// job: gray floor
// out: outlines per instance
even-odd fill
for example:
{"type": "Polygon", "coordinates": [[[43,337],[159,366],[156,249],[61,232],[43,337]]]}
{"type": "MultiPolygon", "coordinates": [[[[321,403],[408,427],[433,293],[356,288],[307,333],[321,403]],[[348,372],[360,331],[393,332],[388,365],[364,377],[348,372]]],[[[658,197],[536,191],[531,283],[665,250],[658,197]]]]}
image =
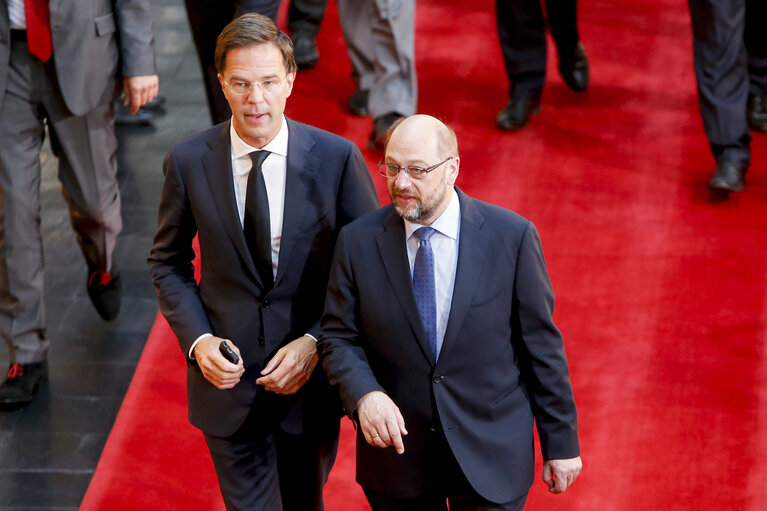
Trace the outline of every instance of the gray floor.
{"type": "MultiPolygon", "coordinates": [[[[52,346],[49,353],[50,382],[30,405],[18,411],[0,413],[0,510],[76,510],[80,504],[131,378],[157,310],[154,292],[145,264],[156,222],[157,206],[162,180],[162,159],[173,142],[210,125],[197,58],[190,36],[183,0],[153,0],[152,4],[161,94],[166,97],[165,114],[157,117],[151,127],[117,128],[120,145],[118,156],[124,228],[115,254],[123,277],[123,302],[119,317],[111,323],[103,322],[92,307],[85,291],[86,267],[75,241],[56,176],[56,160],[47,149],[43,159],[42,209],[46,270],[47,322],[52,346]]],[[[7,351],[0,348],[0,371],[8,367],[7,351]]]]}

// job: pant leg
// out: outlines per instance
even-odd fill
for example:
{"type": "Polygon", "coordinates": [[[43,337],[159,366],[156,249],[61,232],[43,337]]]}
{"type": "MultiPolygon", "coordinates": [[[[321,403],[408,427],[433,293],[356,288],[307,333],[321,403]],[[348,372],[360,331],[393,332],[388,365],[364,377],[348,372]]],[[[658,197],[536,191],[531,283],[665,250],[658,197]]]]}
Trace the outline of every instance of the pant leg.
{"type": "Polygon", "coordinates": [[[373,0],[337,0],[337,6],[340,24],[345,41],[352,68],[352,75],[359,89],[369,90],[372,86],[375,79],[374,75],[375,55],[372,39],[370,33],[372,26],[371,20],[374,15],[374,7],[373,0]]]}
{"type": "Polygon", "coordinates": [[[546,9],[549,28],[557,48],[560,58],[565,57],[565,58],[572,57],[579,39],[577,25],[576,0],[546,0],[546,9]]]}
{"type": "Polygon", "coordinates": [[[417,102],[417,84],[414,49],[415,27],[415,0],[375,0],[375,15],[372,21],[371,33],[374,51],[374,80],[369,92],[369,109],[372,119],[391,113],[407,116],[415,114],[417,102]]]}
{"type": "Polygon", "coordinates": [[[747,52],[750,89],[750,95],[761,96],[767,95],[767,0],[746,0],[746,6],[744,38],[747,52]]]}
{"type": "Polygon", "coordinates": [[[89,268],[110,271],[113,267],[113,254],[117,238],[122,228],[120,196],[117,178],[117,163],[116,158],[117,142],[114,130],[114,91],[107,91],[99,104],[85,115],[75,116],[68,111],[57,85],[53,66],[48,66],[49,76],[42,100],[46,112],[52,148],[59,161],[59,179],[63,187],[62,194],[69,208],[70,218],[79,245],[89,268]]]}
{"type": "Polygon", "coordinates": [[[705,131],[713,154],[718,161],[726,160],[747,166],[750,160],[750,135],[746,118],[746,104],[748,92],[747,58],[743,37],[745,21],[745,0],[720,1],[716,0],[689,0],[693,31],[693,46],[699,101],[705,131]]]}
{"type": "Polygon", "coordinates": [[[222,438],[204,435],[212,458],[227,511],[283,511],[280,493],[277,464],[277,455],[273,438],[269,435],[258,432],[253,433],[249,427],[244,427],[230,438],[222,438]]]}
{"type": "Polygon", "coordinates": [[[287,26],[288,30],[292,36],[299,34],[308,37],[315,38],[319,32],[320,26],[325,14],[327,0],[291,0],[289,5],[287,26]]]}
{"type": "Polygon", "coordinates": [[[539,0],[496,0],[497,28],[509,84],[509,98],[520,99],[530,97],[540,97],[545,81],[547,58],[545,23],[539,0]]]}
{"type": "Polygon", "coordinates": [[[214,59],[216,38],[224,27],[232,20],[235,8],[233,0],[185,0],[186,8],[192,36],[201,66],[204,87],[213,124],[217,124],[228,120],[231,116],[231,111],[224,95],[217,77],[214,59]]]}
{"type": "Polygon", "coordinates": [[[45,131],[38,84],[44,77],[43,65],[36,59],[31,58],[25,42],[12,42],[6,89],[0,109],[0,334],[9,346],[11,362],[24,363],[44,361],[49,345],[45,332],[44,277],[43,245],[40,230],[40,154],[45,131]]]}
{"type": "Polygon", "coordinates": [[[284,511],[324,511],[323,489],[335,460],[338,446],[340,425],[338,419],[327,421],[319,418],[313,424],[313,429],[300,435],[294,435],[279,431],[274,434],[277,454],[279,481],[284,511]]]}
{"type": "Polygon", "coordinates": [[[276,24],[281,1],[282,0],[235,0],[235,8],[234,17],[237,17],[243,14],[255,12],[271,18],[276,24]]]}

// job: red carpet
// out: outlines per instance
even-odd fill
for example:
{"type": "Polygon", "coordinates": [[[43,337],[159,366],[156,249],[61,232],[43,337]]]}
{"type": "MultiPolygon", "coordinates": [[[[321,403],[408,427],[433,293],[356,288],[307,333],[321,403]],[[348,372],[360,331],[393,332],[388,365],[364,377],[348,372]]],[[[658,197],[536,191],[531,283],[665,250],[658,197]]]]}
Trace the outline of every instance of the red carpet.
{"type": "MultiPolygon", "coordinates": [[[[437,115],[455,126],[463,157],[458,185],[470,195],[511,208],[535,222],[540,229],[558,302],[556,319],[565,336],[579,414],[584,470],[577,482],[564,496],[549,495],[540,481],[535,482],[526,510],[631,511],[709,509],[763,511],[767,508],[767,352],[767,135],[755,135],[747,190],[724,201],[712,201],[705,186],[714,166],[703,131],[696,100],[689,19],[685,2],[668,0],[594,0],[580,3],[580,31],[591,62],[592,85],[586,93],[576,94],[568,90],[551,66],[542,110],[522,132],[511,134],[495,131],[494,115],[505,103],[507,86],[494,26],[493,1],[418,0],[417,57],[421,112],[437,115]]],[[[221,508],[211,465],[199,433],[186,423],[183,357],[163,321],[157,321],[84,503],[82,510],[157,509],[209,510],[221,508]]],[[[344,104],[354,90],[332,0],[319,40],[320,66],[299,75],[287,115],[341,134],[364,146],[371,123],[347,115],[344,104]]],[[[329,511],[367,509],[354,480],[351,435],[347,426],[338,461],[325,495],[329,511]]],[[[379,156],[365,153],[372,170],[379,156]]]]}

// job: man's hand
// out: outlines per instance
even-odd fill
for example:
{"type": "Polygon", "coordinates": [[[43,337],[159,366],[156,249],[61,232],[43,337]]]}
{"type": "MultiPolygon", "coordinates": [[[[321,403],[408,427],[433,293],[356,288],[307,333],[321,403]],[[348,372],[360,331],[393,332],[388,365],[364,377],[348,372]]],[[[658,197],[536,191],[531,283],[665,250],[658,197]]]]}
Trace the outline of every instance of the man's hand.
{"type": "Polygon", "coordinates": [[[359,421],[365,440],[372,446],[383,448],[393,446],[398,454],[404,454],[404,445],[401,437],[408,434],[403,419],[398,407],[394,403],[389,396],[380,391],[374,391],[364,395],[358,402],[356,408],[359,421]]]}
{"type": "Polygon", "coordinates": [[[124,106],[130,106],[130,113],[135,114],[139,108],[153,99],[159,93],[159,79],[157,75],[147,75],[145,76],[137,76],[125,77],[123,81],[124,97],[125,95],[124,106]]]}
{"type": "Polygon", "coordinates": [[[308,380],[318,361],[316,342],[310,336],[303,336],[282,347],[267,364],[261,372],[263,376],[257,379],[256,383],[263,386],[267,390],[280,394],[292,394],[298,391],[308,380]]]}
{"type": "Polygon", "coordinates": [[[573,483],[580,472],[582,467],[582,462],[580,457],[568,459],[548,460],[544,461],[543,472],[542,478],[544,482],[548,484],[550,493],[562,493],[573,483]]]}
{"type": "Polygon", "coordinates": [[[239,382],[241,377],[244,372],[242,357],[238,348],[229,339],[223,339],[213,336],[204,338],[194,346],[194,357],[202,371],[204,377],[215,386],[220,389],[228,389],[232,388],[239,382]],[[219,350],[219,346],[222,340],[226,340],[230,346],[241,359],[237,365],[233,364],[223,357],[219,350]]]}

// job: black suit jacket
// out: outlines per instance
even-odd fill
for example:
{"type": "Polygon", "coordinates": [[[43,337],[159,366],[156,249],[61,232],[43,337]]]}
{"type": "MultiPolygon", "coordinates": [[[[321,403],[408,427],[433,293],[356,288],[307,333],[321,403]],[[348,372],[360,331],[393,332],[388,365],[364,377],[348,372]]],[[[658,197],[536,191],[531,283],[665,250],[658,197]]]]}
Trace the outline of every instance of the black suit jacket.
{"type": "Polygon", "coordinates": [[[552,321],[553,295],[537,233],[532,223],[507,210],[472,199],[458,191],[461,211],[458,261],[450,315],[439,359],[434,364],[414,297],[407,256],[404,224],[391,205],[353,222],[341,231],[332,268],[320,341],[321,362],[332,384],[338,387],[345,410],[352,415],[361,396],[378,389],[387,393],[400,408],[409,434],[404,438],[405,454],[369,446],[359,432],[357,440],[357,479],[362,486],[378,493],[399,497],[413,497],[425,492],[423,455],[428,427],[441,427],[452,451],[471,485],[482,497],[495,502],[508,502],[527,491],[534,480],[533,420],[535,416],[545,459],[571,458],[579,455],[575,407],[561,335],[552,321]]]}
{"type": "MultiPolygon", "coordinates": [[[[231,167],[229,121],[175,145],[164,161],[165,180],[159,212],[159,224],[149,262],[161,309],[177,336],[185,357],[195,339],[206,332],[231,340],[240,348],[246,371],[240,383],[231,390],[219,390],[205,380],[198,366],[188,358],[189,421],[210,435],[223,437],[233,434],[245,420],[257,393],[266,393],[254,383],[265,364],[278,348],[308,332],[318,337],[331,259],[338,231],[345,224],[379,206],[374,186],[359,150],[349,141],[319,129],[288,120],[289,134],[283,228],[277,275],[273,289],[266,294],[248,250],[236,207],[231,167]],[[198,233],[201,259],[201,279],[198,285],[194,278],[192,241],[198,233]],[[258,341],[263,326],[264,344],[258,341]]],[[[296,396],[282,397],[269,393],[283,410],[300,399],[304,413],[291,413],[291,423],[282,425],[291,433],[301,433],[303,420],[317,412],[326,416],[339,413],[330,405],[331,392],[320,367],[296,396]]]]}

